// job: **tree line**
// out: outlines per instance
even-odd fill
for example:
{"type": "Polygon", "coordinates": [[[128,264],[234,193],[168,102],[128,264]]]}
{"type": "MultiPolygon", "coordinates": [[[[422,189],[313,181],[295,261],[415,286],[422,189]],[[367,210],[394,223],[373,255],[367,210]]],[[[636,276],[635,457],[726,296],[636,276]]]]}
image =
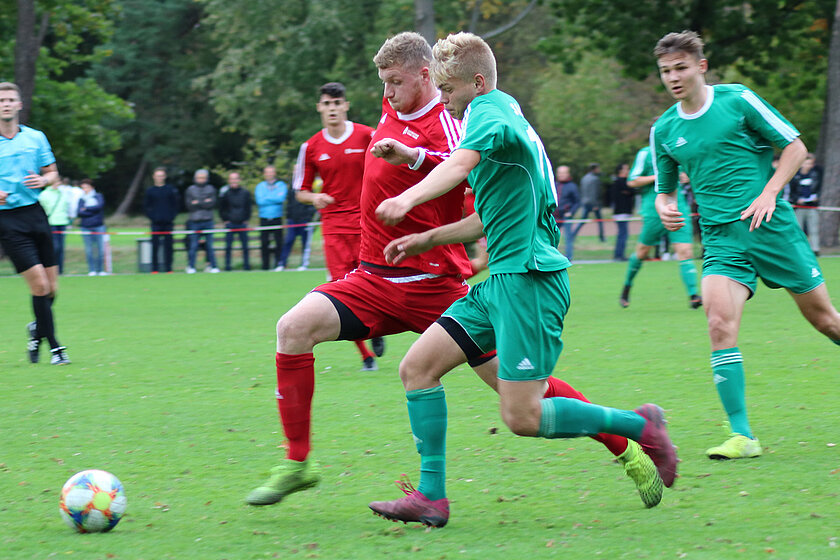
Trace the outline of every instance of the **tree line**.
{"type": "MultiPolygon", "coordinates": [[[[64,175],[93,177],[110,201],[120,201],[118,213],[137,211],[138,196],[155,166],[164,165],[185,184],[197,167],[243,171],[246,177],[270,160],[287,175],[299,144],[321,126],[313,106],[319,84],[339,80],[347,85],[352,119],[374,125],[381,105],[381,86],[371,59],[386,36],[414,28],[430,39],[463,29],[485,36],[499,57],[499,86],[516,96],[540,131],[553,162],[580,170],[593,160],[607,167],[629,159],[646,141],[651,120],[672,103],[658,81],[652,49],[657,39],[671,30],[694,29],[704,35],[714,80],[742,82],[754,88],[794,122],[826,171],[822,202],[840,207],[840,0],[652,0],[644,2],[629,0],[275,0],[244,2],[213,0],[0,0],[0,79],[18,82],[26,99],[24,121],[47,132],[64,175]]],[[[823,245],[837,245],[840,213],[828,213],[822,224],[823,245]]]]}

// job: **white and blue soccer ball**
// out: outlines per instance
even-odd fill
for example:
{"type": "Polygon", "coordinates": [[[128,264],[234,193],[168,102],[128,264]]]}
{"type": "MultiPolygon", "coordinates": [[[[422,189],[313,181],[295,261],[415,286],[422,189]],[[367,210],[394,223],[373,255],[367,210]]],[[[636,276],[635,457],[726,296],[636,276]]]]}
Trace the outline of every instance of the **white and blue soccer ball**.
{"type": "Polygon", "coordinates": [[[127,501],[123,486],[117,477],[107,471],[92,469],[76,473],[62,487],[60,499],[60,513],[65,522],[79,533],[106,532],[114,528],[125,513],[127,501]]]}

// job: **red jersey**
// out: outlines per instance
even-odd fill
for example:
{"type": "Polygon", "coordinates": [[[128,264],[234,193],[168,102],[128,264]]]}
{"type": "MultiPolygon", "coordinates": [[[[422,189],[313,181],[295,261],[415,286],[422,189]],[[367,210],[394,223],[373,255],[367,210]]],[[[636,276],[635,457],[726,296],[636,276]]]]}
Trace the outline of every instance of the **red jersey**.
{"type": "Polygon", "coordinates": [[[323,181],[322,193],[330,194],[336,201],[320,210],[323,234],[358,234],[360,230],[360,198],[366,153],[371,140],[373,129],[365,125],[346,121],[345,134],[336,139],[328,135],[325,129],[318,132],[301,146],[297,161],[298,165],[293,180],[293,189],[311,191],[315,177],[320,176],[323,181]]]}
{"type": "MultiPolygon", "coordinates": [[[[382,201],[398,195],[421,180],[456,148],[460,138],[460,122],[452,118],[444,109],[437,96],[427,106],[409,115],[398,113],[383,98],[383,112],[373,136],[372,143],[385,138],[393,138],[408,146],[422,148],[418,169],[412,169],[406,164],[396,166],[372,155],[368,149],[365,158],[365,170],[361,198],[362,222],[361,260],[376,265],[387,266],[383,252],[385,246],[392,240],[409,234],[422,232],[443,225],[459,221],[462,217],[466,184],[460,185],[442,196],[417,206],[408,213],[403,221],[394,226],[388,226],[376,219],[375,210],[382,201]]],[[[471,267],[463,245],[461,243],[438,246],[420,255],[409,257],[399,266],[435,274],[470,275],[471,267]]]]}

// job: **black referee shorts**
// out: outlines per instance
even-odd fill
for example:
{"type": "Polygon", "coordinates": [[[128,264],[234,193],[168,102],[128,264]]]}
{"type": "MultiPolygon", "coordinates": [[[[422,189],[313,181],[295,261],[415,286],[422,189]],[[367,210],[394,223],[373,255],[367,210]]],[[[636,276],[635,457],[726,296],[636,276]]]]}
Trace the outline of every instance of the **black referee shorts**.
{"type": "Polygon", "coordinates": [[[54,253],[51,230],[45,213],[39,202],[31,205],[9,209],[0,210],[0,243],[12,262],[17,272],[21,273],[38,264],[48,267],[57,265],[54,253]]]}

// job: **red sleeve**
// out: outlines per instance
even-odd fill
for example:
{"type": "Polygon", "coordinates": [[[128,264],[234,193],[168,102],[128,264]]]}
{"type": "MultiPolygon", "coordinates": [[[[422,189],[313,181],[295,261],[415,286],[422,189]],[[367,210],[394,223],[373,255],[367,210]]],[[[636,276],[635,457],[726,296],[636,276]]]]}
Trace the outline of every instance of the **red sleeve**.
{"type": "Polygon", "coordinates": [[[294,190],[312,191],[312,187],[317,171],[312,156],[313,150],[310,150],[310,146],[314,137],[302,144],[298,154],[297,163],[293,178],[293,186],[294,190]]]}

